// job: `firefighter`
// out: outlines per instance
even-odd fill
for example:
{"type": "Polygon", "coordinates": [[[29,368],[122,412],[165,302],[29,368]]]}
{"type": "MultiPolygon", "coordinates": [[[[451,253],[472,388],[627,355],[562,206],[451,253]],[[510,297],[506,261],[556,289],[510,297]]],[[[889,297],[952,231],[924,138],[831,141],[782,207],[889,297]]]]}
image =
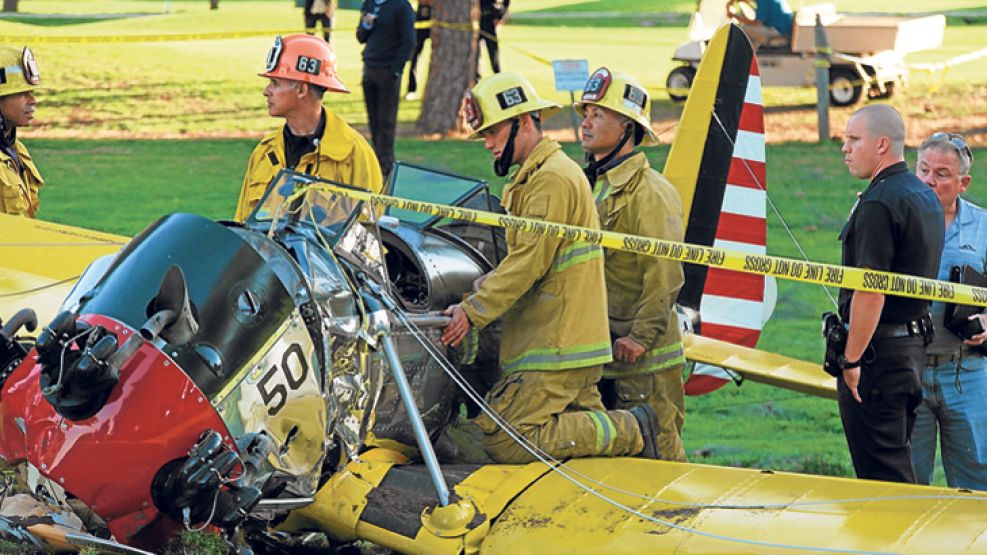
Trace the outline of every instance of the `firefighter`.
{"type": "Polygon", "coordinates": [[[284,37],[277,36],[268,56],[266,71],[258,75],[268,78],[269,82],[264,91],[270,116],[286,118],[286,125],[264,137],[250,156],[235,214],[236,221],[244,221],[254,208],[279,170],[287,168],[379,193],[382,187],[382,177],[376,156],[366,140],[342,119],[321,105],[325,91],[344,93],[350,92],[337,77],[335,53],[324,40],[305,34],[297,34],[284,37]]]}
{"type": "MultiPolygon", "coordinates": [[[[628,410],[605,411],[597,387],[603,365],[613,360],[606,326],[606,307],[602,249],[596,245],[507,230],[508,254],[497,268],[477,282],[477,290],[462,302],[445,310],[451,319],[441,338],[444,344],[457,346],[468,334],[502,317],[500,356],[501,376],[488,395],[489,404],[511,427],[553,458],[629,455],[657,458],[654,442],[658,421],[647,404],[628,410]]],[[[494,157],[495,174],[505,176],[513,165],[521,165],[504,192],[503,206],[513,216],[600,229],[588,184],[578,165],[564,155],[558,142],[542,136],[541,117],[561,107],[540,97],[524,76],[499,72],[480,81],[465,97],[464,114],[468,123],[494,157]]],[[[488,416],[481,413],[476,422],[482,430],[485,452],[498,463],[525,463],[536,458],[488,416]]]]}
{"type": "MultiPolygon", "coordinates": [[[[606,254],[605,267],[609,321],[614,361],[604,367],[601,389],[607,408],[626,408],[641,403],[648,403],[657,414],[660,424],[657,441],[663,460],[687,461],[680,435],[684,420],[684,392],[682,374],[685,361],[675,302],[684,279],[681,262],[610,249],[606,254]]],[[[651,167],[645,154],[634,147],[655,145],[659,142],[650,124],[650,98],[644,87],[629,75],[602,67],[592,74],[575,108],[582,117],[582,146],[587,155],[586,175],[592,185],[601,226],[608,231],[682,242],[684,237],[683,211],[678,192],[671,183],[651,167]]]]}
{"type": "Polygon", "coordinates": [[[0,212],[34,218],[39,207],[39,191],[44,182],[26,147],[17,137],[17,128],[29,126],[33,120],[36,104],[34,92],[40,85],[40,77],[33,53],[28,47],[20,48],[0,45],[0,143],[0,185],[2,192],[0,199],[0,212]]]}

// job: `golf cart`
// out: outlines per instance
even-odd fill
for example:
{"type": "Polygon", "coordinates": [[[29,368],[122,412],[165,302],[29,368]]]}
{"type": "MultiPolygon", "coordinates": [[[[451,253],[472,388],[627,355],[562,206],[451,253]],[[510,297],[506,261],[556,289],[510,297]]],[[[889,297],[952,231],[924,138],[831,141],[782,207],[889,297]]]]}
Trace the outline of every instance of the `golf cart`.
{"type": "MultiPolygon", "coordinates": [[[[829,43],[833,52],[830,73],[830,99],[833,106],[849,106],[858,102],[866,91],[868,98],[886,98],[892,95],[897,84],[905,80],[907,72],[903,59],[907,53],[936,48],[942,45],[946,18],[941,15],[910,17],[875,15],[837,14],[832,3],[801,7],[795,14],[791,37],[778,37],[759,47],[757,55],[763,86],[815,86],[815,45],[814,30],[817,13],[825,27],[829,43]]],[[[684,100],[709,39],[718,27],[729,22],[726,12],[727,0],[700,0],[689,26],[689,41],[676,49],[673,59],[683,63],[670,72],[666,81],[670,98],[676,101],[684,100]]],[[[749,2],[740,5],[753,19],[753,9],[749,2]]]]}

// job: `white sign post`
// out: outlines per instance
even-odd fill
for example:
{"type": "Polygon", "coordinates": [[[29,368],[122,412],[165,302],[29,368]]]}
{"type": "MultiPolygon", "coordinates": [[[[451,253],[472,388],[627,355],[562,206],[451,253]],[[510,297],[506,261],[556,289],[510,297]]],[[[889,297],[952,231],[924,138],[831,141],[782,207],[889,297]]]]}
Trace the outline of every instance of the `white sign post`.
{"type": "Polygon", "coordinates": [[[578,118],[574,108],[571,108],[571,105],[575,102],[574,95],[574,91],[582,91],[589,77],[588,66],[588,60],[555,60],[552,62],[555,81],[555,89],[558,91],[565,91],[569,92],[572,118],[575,140],[580,141],[578,118]]]}

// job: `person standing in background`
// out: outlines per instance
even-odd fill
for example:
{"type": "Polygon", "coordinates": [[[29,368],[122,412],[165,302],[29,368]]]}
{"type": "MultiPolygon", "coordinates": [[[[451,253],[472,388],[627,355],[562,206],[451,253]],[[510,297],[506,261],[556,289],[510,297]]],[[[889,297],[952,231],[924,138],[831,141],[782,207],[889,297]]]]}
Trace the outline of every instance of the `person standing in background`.
{"type": "MultiPolygon", "coordinates": [[[[934,334],[929,301],[860,290],[841,289],[839,299],[840,319],[848,326],[846,344],[836,363],[843,376],[837,380],[838,405],[850,454],[858,478],[909,483],[917,482],[911,458],[911,439],[917,408],[923,398],[919,374],[926,364],[926,348],[934,334]]],[[[872,104],[857,110],[847,122],[843,147],[844,162],[853,177],[871,182],[858,198],[839,237],[843,245],[842,262],[844,266],[931,278],[937,276],[944,243],[944,213],[942,204],[930,188],[909,171],[903,155],[906,128],[900,114],[888,104],[872,104]]]]}
{"type": "Polygon", "coordinates": [[[416,95],[418,87],[417,72],[417,65],[424,46],[424,41],[430,39],[430,26],[432,18],[432,0],[419,0],[415,17],[416,27],[416,45],[412,56],[411,61],[406,99],[413,99],[416,95]]]}
{"type": "Polygon", "coordinates": [[[325,93],[350,93],[337,76],[335,54],[328,43],[306,34],[277,37],[267,57],[266,70],[258,75],[269,80],[264,92],[269,116],[285,119],[284,125],[265,136],[255,148],[249,159],[234,217],[235,221],[245,221],[262,198],[271,182],[282,169],[290,169],[378,193],[382,187],[382,178],[376,158],[367,140],[339,116],[323,106],[325,93]]]}
{"type": "Polygon", "coordinates": [[[303,13],[306,33],[310,35],[315,35],[317,23],[321,22],[323,37],[326,42],[330,42],[336,0],[304,0],[303,13]]]}
{"type": "MultiPolygon", "coordinates": [[[[510,0],[480,0],[480,32],[478,40],[485,44],[493,74],[501,71],[497,30],[502,21],[506,16],[509,8],[510,0]]],[[[477,61],[477,81],[479,78],[479,41],[476,49],[477,61]]]]}
{"type": "MultiPolygon", "coordinates": [[[[930,485],[934,474],[937,436],[941,444],[941,459],[948,487],[987,491],[987,408],[983,401],[987,394],[987,359],[979,347],[987,337],[987,316],[981,312],[971,316],[964,327],[946,321],[946,303],[932,302],[932,318],[938,329],[927,351],[925,368],[921,372],[923,399],[918,408],[912,439],[912,460],[919,483],[930,485]]],[[[987,272],[987,211],[960,196],[969,186],[972,179],[969,172],[973,163],[973,153],[961,135],[939,132],[928,137],[918,148],[916,175],[935,192],[943,206],[945,217],[945,241],[938,279],[950,280],[951,268],[967,265],[981,274],[987,272]]]]}
{"type": "Polygon", "coordinates": [[[363,51],[364,64],[362,85],[372,140],[382,173],[385,177],[389,174],[395,158],[394,148],[401,79],[404,65],[410,58],[415,46],[414,27],[414,12],[407,0],[365,0],[361,9],[361,19],[356,31],[357,41],[366,45],[363,51]]]}

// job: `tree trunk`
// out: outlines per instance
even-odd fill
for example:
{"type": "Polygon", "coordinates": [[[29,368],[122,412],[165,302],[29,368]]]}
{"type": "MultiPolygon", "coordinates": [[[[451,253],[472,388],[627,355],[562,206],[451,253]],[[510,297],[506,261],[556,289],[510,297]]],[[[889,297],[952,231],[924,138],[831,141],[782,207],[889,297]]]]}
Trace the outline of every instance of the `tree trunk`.
{"type": "Polygon", "coordinates": [[[19,0],[3,0],[3,7],[2,12],[18,12],[18,4],[19,0]]]}
{"type": "Polygon", "coordinates": [[[435,24],[431,30],[431,56],[427,81],[417,126],[419,131],[426,134],[442,134],[463,129],[460,111],[462,100],[467,90],[472,86],[476,72],[476,55],[477,43],[475,30],[479,15],[478,0],[434,0],[433,5],[433,20],[435,24]]]}
{"type": "Polygon", "coordinates": [[[219,0],[210,0],[210,9],[214,10],[218,9],[219,5],[219,0]]]}

